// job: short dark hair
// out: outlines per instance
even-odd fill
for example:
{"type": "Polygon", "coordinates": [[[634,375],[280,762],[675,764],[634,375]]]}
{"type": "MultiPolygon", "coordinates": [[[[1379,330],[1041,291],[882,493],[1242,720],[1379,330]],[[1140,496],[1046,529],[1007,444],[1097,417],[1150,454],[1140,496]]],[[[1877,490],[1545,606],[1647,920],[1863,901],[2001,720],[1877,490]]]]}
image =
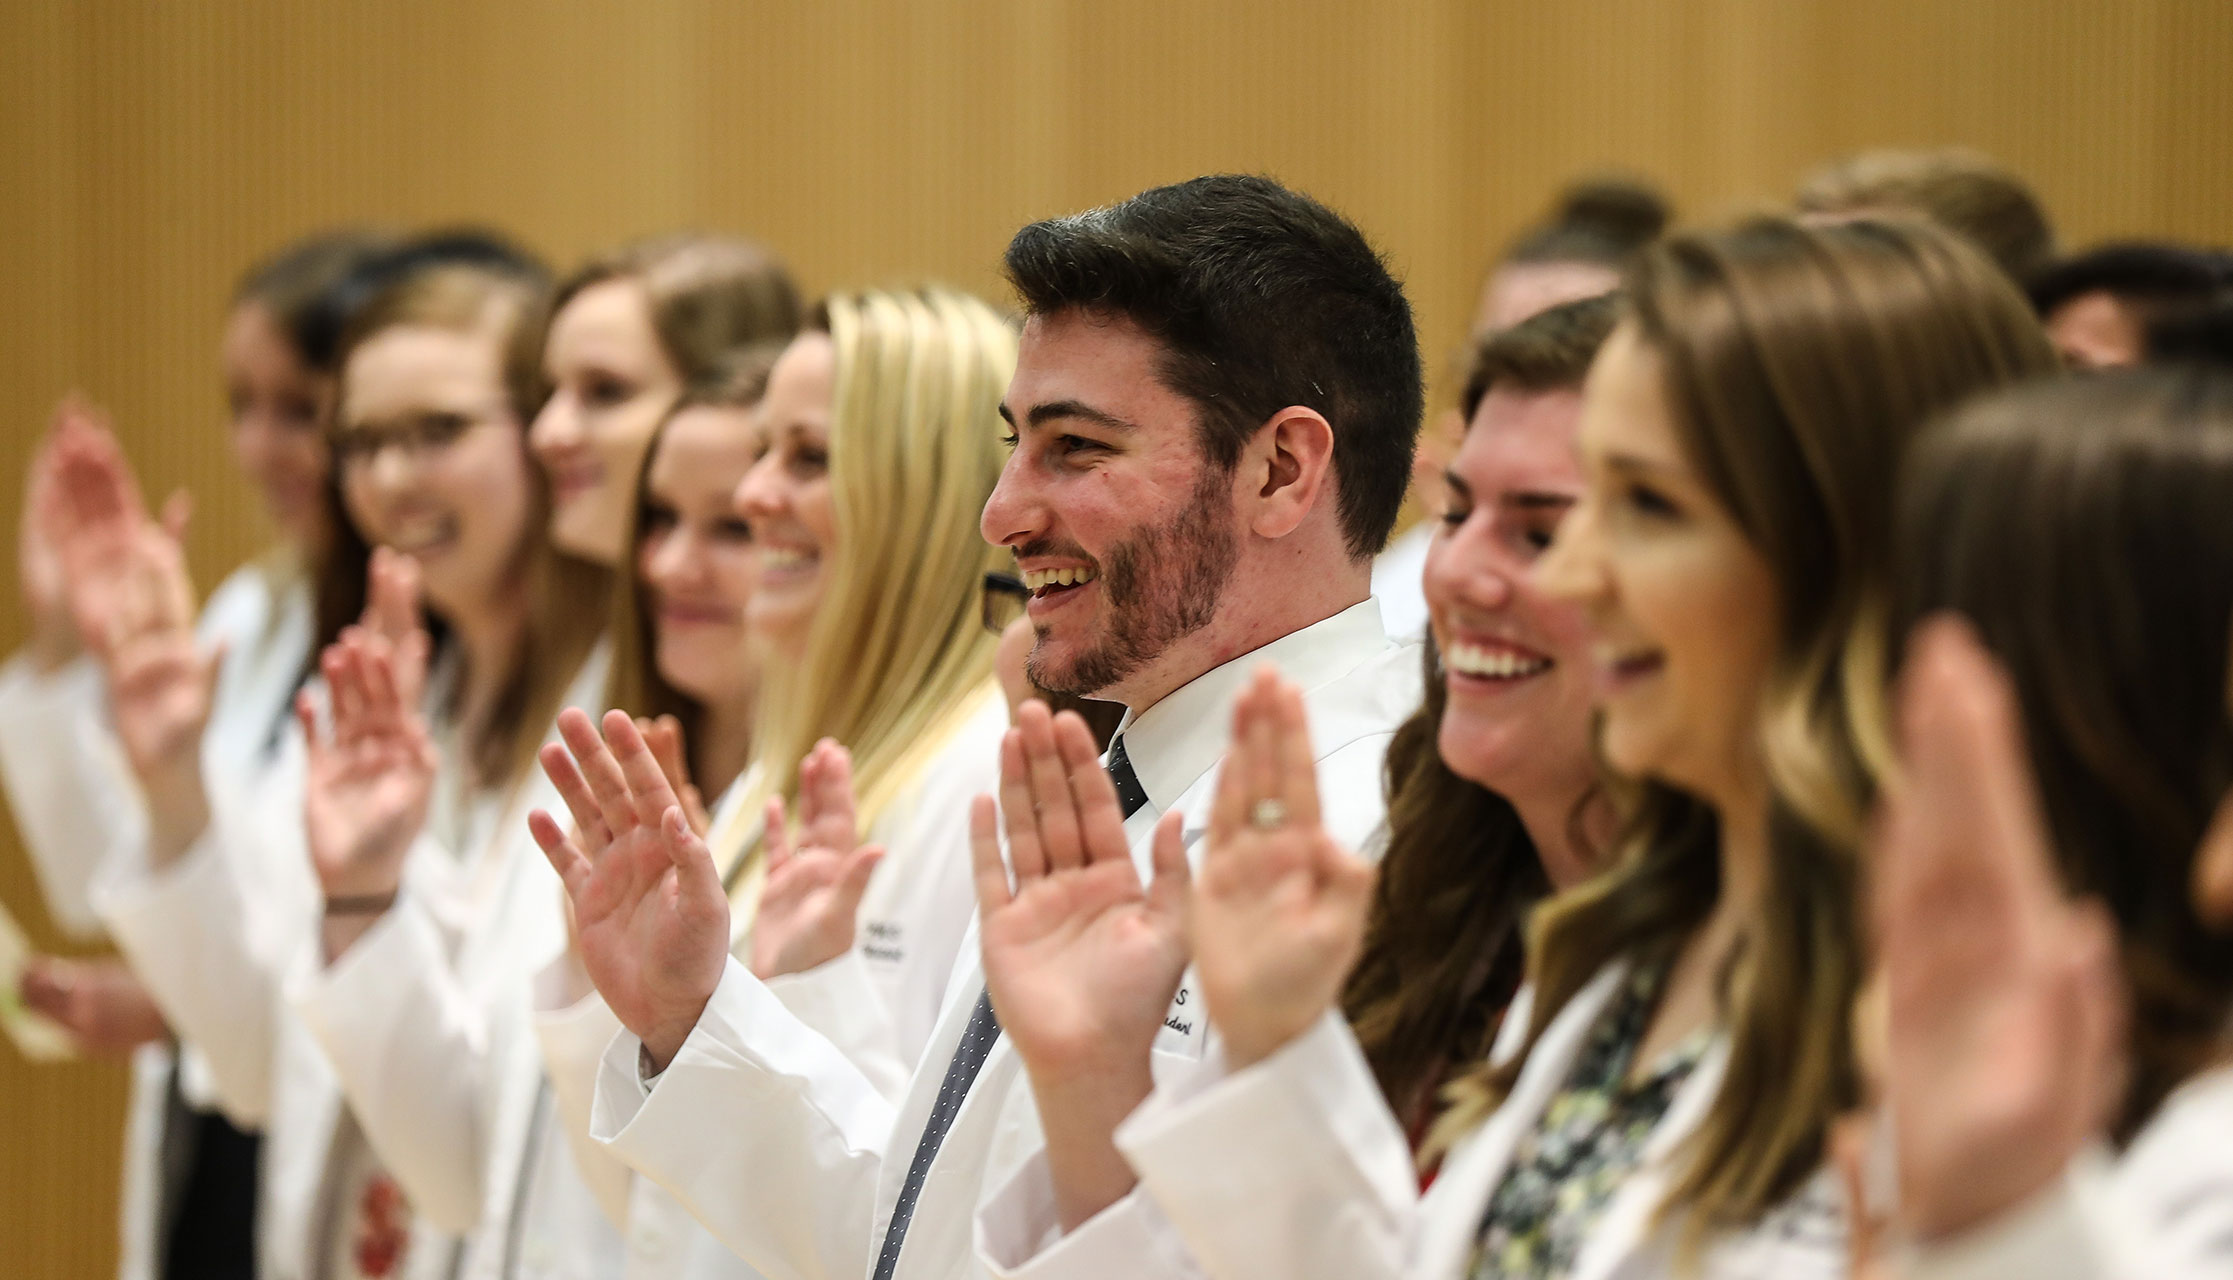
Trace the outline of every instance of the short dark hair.
{"type": "Polygon", "coordinates": [[[1673,209],[1664,194],[1644,178],[1610,174],[1579,180],[1561,191],[1546,218],[1526,231],[1505,250],[1498,266],[1579,263],[1622,269],[1666,231],[1673,209]]]}
{"type": "Polygon", "coordinates": [[[1509,386],[1525,392],[1545,392],[1580,388],[1598,351],[1621,315],[1620,295],[1610,293],[1553,306],[1508,329],[1476,339],[1471,349],[1461,403],[1468,422],[1493,386],[1509,386]]]}
{"type": "Polygon", "coordinates": [[[2060,260],[2037,275],[2027,289],[2036,311],[2043,317],[2080,296],[2103,291],[2152,315],[2200,311],[2233,292],[2233,256],[2170,242],[2128,241],[2105,244],[2060,260]]]}
{"type": "Polygon", "coordinates": [[[1005,272],[1032,316],[1080,310],[1124,316],[1161,342],[1163,383],[1198,406],[1202,449],[1215,465],[1231,468],[1247,440],[1278,410],[1299,404],[1323,415],[1333,427],[1338,512],[1348,548],[1358,558],[1381,550],[1399,514],[1423,409],[1422,367],[1411,309],[1400,284],[1357,227],[1327,207],[1264,176],[1215,175],[1149,190],[1112,206],[1028,225],[1015,235],[1005,255],[1005,272]]]}
{"type": "Polygon", "coordinates": [[[1987,254],[2020,285],[2043,268],[2055,253],[2055,235],[2044,203],[2020,176],[1985,154],[1963,147],[1926,149],[1879,149],[1843,157],[1810,175],[1795,198],[1800,213],[1838,215],[1904,212],[1918,214],[1964,237],[1987,254]]]}

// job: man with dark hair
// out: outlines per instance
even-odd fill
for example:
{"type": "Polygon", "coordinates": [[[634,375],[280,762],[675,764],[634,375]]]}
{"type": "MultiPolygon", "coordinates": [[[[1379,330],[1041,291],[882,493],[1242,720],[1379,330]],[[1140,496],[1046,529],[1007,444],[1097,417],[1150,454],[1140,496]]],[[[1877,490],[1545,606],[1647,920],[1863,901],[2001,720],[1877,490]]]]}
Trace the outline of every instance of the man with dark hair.
{"type": "Polygon", "coordinates": [[[2057,262],[2032,280],[2028,291],[2050,339],[2067,366],[2082,371],[2147,363],[2155,353],[2157,330],[2178,331],[2216,307],[2233,301],[2233,256],[2169,242],[2132,241],[2103,245],[2057,262]]]}
{"type": "MultiPolygon", "coordinates": [[[[685,849],[673,902],[648,901],[629,955],[591,964],[601,990],[659,990],[663,1017],[612,1004],[637,1033],[616,1037],[598,1081],[593,1132],[627,1162],[673,1191],[717,1236],[771,1280],[1086,1270],[1131,1276],[1184,1257],[1114,1146],[1114,1126],[1152,1090],[1155,1072],[1201,1058],[1211,1033],[1188,983],[1175,915],[1188,847],[1202,834],[1236,699],[1256,668],[1272,664],[1304,691],[1326,827],[1358,848],[1382,820],[1381,765],[1388,738],[1419,700],[1418,649],[1388,641],[1368,589],[1370,562],[1397,517],[1421,409],[1420,365],[1409,307],[1399,286],[1356,228],[1322,205],[1260,177],[1211,177],[1149,191],[1114,206],[1026,227],[1011,244],[1006,266],[1028,312],[1005,404],[1015,449],[982,516],[986,538],[1012,549],[1031,596],[1034,683],[1123,703],[1128,713],[1102,760],[1082,724],[1027,703],[1004,751],[1000,814],[982,797],[973,816],[981,912],[950,980],[927,1051],[895,1106],[816,1029],[871,992],[847,984],[844,960],[764,985],[727,957],[726,907],[701,847],[685,849]],[[1002,861],[994,824],[1005,823],[1017,887],[1002,861]]],[[[605,756],[593,776],[649,781],[646,762],[605,756]]]]}

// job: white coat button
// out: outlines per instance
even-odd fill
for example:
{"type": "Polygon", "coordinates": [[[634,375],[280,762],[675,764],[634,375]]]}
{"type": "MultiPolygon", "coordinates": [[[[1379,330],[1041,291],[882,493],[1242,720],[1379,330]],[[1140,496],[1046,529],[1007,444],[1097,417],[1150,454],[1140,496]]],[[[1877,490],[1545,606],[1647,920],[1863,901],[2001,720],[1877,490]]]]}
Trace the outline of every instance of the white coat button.
{"type": "Polygon", "coordinates": [[[642,1223],[637,1225],[633,1233],[633,1242],[636,1253],[647,1260],[657,1259],[662,1255],[665,1242],[664,1234],[656,1225],[649,1223],[642,1223]]]}

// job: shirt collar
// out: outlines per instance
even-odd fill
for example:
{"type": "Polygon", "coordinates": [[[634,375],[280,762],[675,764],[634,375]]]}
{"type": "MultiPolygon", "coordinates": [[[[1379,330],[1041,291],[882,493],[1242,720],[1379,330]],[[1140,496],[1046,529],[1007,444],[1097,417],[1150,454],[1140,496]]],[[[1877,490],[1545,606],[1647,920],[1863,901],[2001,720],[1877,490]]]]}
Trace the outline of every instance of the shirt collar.
{"type": "Polygon", "coordinates": [[[1209,670],[1139,714],[1128,713],[1117,732],[1153,809],[1164,813],[1224,755],[1230,737],[1230,706],[1254,672],[1265,663],[1274,664],[1285,678],[1309,692],[1341,677],[1389,647],[1376,599],[1368,599],[1209,670]]]}

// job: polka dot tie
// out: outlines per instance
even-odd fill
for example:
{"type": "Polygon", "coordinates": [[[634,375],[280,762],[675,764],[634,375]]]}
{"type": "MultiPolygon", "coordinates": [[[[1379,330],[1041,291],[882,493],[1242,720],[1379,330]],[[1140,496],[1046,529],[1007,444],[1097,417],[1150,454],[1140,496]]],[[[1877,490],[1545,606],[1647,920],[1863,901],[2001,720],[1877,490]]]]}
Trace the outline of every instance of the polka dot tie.
{"type": "MultiPolygon", "coordinates": [[[[980,993],[967,1026],[944,1075],[935,1104],[907,1171],[874,1271],[874,1280],[892,1280],[899,1252],[929,1170],[957,1114],[1000,1034],[1000,1027],[987,990],[980,993]]],[[[1120,739],[1111,745],[1106,766],[1126,819],[1148,800],[1120,739]]]]}

